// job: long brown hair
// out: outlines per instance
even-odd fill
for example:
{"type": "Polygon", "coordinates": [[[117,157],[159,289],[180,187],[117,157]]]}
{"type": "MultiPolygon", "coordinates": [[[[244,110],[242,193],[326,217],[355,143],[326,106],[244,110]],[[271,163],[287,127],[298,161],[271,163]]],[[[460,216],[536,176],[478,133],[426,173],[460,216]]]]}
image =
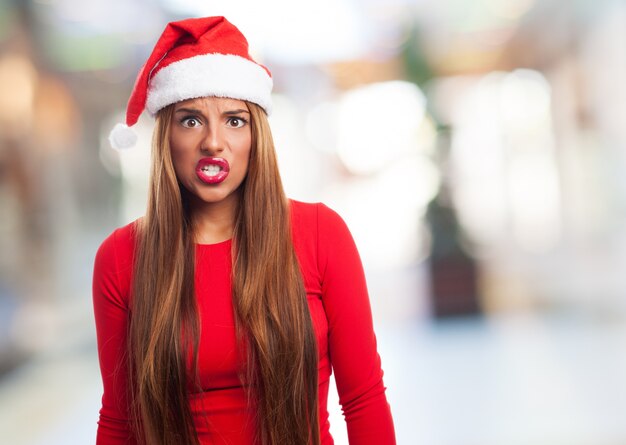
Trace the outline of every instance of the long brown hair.
{"type": "MultiPolygon", "coordinates": [[[[248,393],[248,399],[257,409],[257,442],[266,445],[316,445],[320,443],[318,409],[318,357],[315,334],[307,303],[305,290],[291,236],[289,206],[281,182],[272,138],[265,112],[254,103],[247,103],[251,116],[252,145],[248,173],[239,190],[239,201],[233,236],[233,300],[239,345],[247,351],[245,369],[240,378],[248,393]]],[[[188,398],[188,388],[197,385],[199,323],[194,287],[195,257],[193,226],[185,191],[177,181],[169,150],[169,129],[174,106],[168,106],[158,113],[154,136],[149,197],[146,215],[138,226],[129,334],[130,410],[138,442],[153,445],[199,445],[188,398]]]]}

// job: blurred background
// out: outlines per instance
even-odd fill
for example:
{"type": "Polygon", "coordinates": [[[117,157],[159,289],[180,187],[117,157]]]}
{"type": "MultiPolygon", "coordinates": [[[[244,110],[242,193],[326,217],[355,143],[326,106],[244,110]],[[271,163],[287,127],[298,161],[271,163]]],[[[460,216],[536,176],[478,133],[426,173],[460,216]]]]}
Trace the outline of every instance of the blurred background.
{"type": "MultiPolygon", "coordinates": [[[[275,112],[270,116],[284,181],[290,197],[306,201],[322,201],[339,212],[350,226],[365,264],[388,397],[393,412],[399,444],[460,445],[626,445],[626,213],[626,3],[622,0],[397,0],[239,1],[217,6],[202,0],[0,0],[0,443],[10,445],[93,444],[101,394],[90,290],[94,254],[101,241],[114,229],[142,215],[145,205],[152,120],[145,115],[139,123],[139,147],[121,154],[111,149],[106,138],[113,124],[121,121],[136,74],[167,22],[189,16],[225,15],[249,37],[253,56],[273,70],[275,112]]],[[[336,394],[330,393],[331,426],[337,444],[348,444],[336,394]]]]}

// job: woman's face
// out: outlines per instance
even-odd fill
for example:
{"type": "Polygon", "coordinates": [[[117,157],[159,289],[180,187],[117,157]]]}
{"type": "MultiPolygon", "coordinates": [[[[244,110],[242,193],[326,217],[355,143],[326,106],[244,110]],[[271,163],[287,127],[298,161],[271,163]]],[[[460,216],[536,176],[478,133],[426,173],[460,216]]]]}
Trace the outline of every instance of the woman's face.
{"type": "Polygon", "coordinates": [[[195,204],[235,203],[237,191],[247,174],[252,138],[250,122],[250,113],[244,101],[226,98],[206,97],[182,101],[175,104],[170,125],[170,145],[173,164],[178,180],[190,193],[195,204]]]}

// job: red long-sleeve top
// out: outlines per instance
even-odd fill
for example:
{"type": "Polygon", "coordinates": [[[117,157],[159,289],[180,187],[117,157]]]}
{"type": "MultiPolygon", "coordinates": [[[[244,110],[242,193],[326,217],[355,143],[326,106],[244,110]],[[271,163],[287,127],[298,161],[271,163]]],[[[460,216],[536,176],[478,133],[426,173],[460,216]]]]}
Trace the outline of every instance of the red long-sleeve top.
{"type": "MultiPolygon", "coordinates": [[[[308,304],[317,336],[319,355],[319,410],[321,441],[323,445],[334,444],[329,429],[327,402],[329,378],[333,370],[351,445],[395,445],[394,427],[389,405],[386,399],[380,358],[378,353],[366,283],[360,258],[349,230],[338,214],[322,204],[310,204],[290,200],[293,240],[306,288],[308,304]]],[[[195,287],[201,324],[198,367],[203,392],[190,394],[190,403],[201,444],[252,445],[255,427],[254,417],[238,375],[246,360],[236,346],[231,288],[231,240],[215,244],[197,244],[195,287]]],[[[130,285],[135,244],[135,221],[114,231],[101,245],[96,255],[93,279],[93,298],[100,364],[104,389],[97,433],[97,445],[133,444],[129,430],[127,399],[127,370],[124,358],[126,348],[130,285]]]]}

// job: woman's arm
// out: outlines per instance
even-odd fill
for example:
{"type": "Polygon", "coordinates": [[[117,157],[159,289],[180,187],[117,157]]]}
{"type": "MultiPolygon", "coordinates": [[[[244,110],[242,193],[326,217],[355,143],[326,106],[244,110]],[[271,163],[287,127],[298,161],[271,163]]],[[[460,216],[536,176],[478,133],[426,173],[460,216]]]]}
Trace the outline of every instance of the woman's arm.
{"type": "Polygon", "coordinates": [[[346,420],[350,445],[392,445],[396,443],[394,427],[389,404],[386,398],[380,357],[377,351],[376,339],[373,327],[371,309],[362,264],[353,239],[345,223],[339,215],[321,203],[318,207],[318,265],[322,278],[323,302],[329,325],[329,352],[335,376],[340,403],[346,420]]]}
{"type": "MultiPolygon", "coordinates": [[[[133,444],[130,434],[127,397],[128,379],[126,360],[126,348],[128,313],[127,288],[124,292],[121,282],[128,272],[122,273],[118,262],[119,246],[118,234],[121,230],[117,230],[104,241],[96,254],[93,277],[93,300],[99,359],[103,385],[102,407],[100,411],[97,434],[97,445],[133,444]]],[[[122,248],[123,254],[130,256],[131,252],[125,252],[122,248]]]]}

